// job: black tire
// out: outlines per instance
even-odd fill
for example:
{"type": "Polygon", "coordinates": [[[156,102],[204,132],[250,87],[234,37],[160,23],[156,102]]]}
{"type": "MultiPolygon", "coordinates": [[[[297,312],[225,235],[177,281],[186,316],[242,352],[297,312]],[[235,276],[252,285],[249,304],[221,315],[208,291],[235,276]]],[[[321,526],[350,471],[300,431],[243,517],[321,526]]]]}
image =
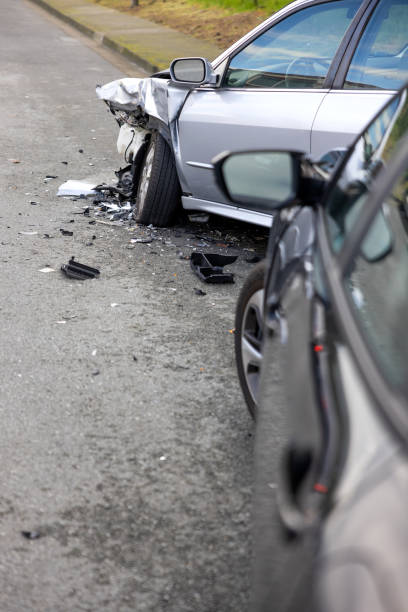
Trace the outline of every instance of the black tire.
{"type": "Polygon", "coordinates": [[[156,226],[164,226],[169,225],[180,203],[180,187],[176,171],[173,154],[165,139],[157,132],[153,132],[146,149],[141,168],[135,203],[133,211],[133,217],[136,222],[144,224],[152,224],[156,226]]]}
{"type": "Polygon", "coordinates": [[[235,321],[235,354],[239,381],[250,414],[255,420],[257,408],[256,395],[257,395],[262,357],[263,325],[263,307],[265,280],[265,275],[267,268],[267,260],[261,260],[248,276],[241,290],[237,303],[235,321]]]}

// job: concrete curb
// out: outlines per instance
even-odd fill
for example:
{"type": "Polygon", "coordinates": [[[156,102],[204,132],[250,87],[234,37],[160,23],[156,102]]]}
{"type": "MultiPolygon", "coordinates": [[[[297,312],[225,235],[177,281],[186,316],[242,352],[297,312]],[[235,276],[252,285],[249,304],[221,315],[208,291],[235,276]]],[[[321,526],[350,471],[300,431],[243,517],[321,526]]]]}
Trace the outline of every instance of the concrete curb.
{"type": "MultiPolygon", "coordinates": [[[[90,23],[85,24],[58,7],[58,1],[46,0],[30,0],[30,1],[102,45],[122,55],[150,74],[167,68],[171,60],[175,57],[190,55],[203,55],[209,57],[216,57],[221,51],[209,43],[195,39],[189,35],[185,35],[170,28],[142,19],[135,18],[135,29],[142,33],[140,44],[142,51],[136,52],[130,48],[133,41],[129,41],[129,45],[123,44],[118,40],[117,31],[115,39],[108,31],[102,31],[90,23]],[[145,29],[149,30],[151,26],[156,32],[160,30],[160,37],[149,39],[149,33],[146,38],[145,29]],[[168,52],[163,52],[162,39],[168,40],[168,52]],[[146,54],[142,53],[145,44],[146,54]],[[157,63],[154,61],[157,55],[157,63]]],[[[119,12],[112,9],[105,9],[116,13],[115,20],[120,22],[119,12]]],[[[84,2],[87,7],[93,3],[84,2]]],[[[102,13],[104,8],[100,7],[102,13]]]]}

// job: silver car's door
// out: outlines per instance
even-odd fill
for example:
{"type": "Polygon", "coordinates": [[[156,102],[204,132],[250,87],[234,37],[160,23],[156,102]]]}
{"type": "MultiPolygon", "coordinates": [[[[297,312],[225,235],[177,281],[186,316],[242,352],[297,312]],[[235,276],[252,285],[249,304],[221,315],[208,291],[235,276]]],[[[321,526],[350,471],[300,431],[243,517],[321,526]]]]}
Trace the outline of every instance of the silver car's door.
{"type": "MultiPolygon", "coordinates": [[[[178,159],[183,191],[196,200],[227,203],[211,176],[211,158],[224,150],[243,150],[253,148],[280,148],[310,151],[311,128],[318,109],[328,91],[324,86],[329,69],[338,47],[361,5],[357,0],[339,0],[335,2],[314,2],[306,3],[292,9],[231,56],[223,74],[220,86],[215,88],[201,87],[191,92],[181,112],[178,122],[178,159]]],[[[182,204],[189,206],[185,196],[182,204]]]]}
{"type": "Polygon", "coordinates": [[[183,167],[183,174],[187,181],[187,190],[195,197],[216,202],[228,202],[212,179],[211,161],[219,152],[268,148],[301,150],[309,152],[311,127],[318,108],[325,94],[322,90],[297,91],[237,90],[223,88],[213,91],[197,90],[190,95],[185,104],[179,121],[180,150],[183,167]]]}
{"type": "Polygon", "coordinates": [[[350,145],[354,138],[388,100],[408,79],[408,3],[404,0],[380,0],[374,8],[370,8],[354,34],[350,45],[333,83],[333,88],[323,101],[318,111],[312,130],[311,153],[315,160],[332,148],[334,141],[340,147],[350,145]]]}

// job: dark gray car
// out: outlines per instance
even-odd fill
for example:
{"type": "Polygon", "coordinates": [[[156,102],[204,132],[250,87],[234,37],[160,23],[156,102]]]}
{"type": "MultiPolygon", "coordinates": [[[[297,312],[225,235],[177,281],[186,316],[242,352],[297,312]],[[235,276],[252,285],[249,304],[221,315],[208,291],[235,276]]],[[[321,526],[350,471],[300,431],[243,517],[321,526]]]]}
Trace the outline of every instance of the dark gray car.
{"type": "Polygon", "coordinates": [[[234,154],[216,163],[230,199],[238,203],[253,196],[281,210],[282,230],[268,262],[264,309],[263,362],[256,418],[254,520],[254,587],[252,611],[403,612],[408,608],[408,528],[406,519],[408,503],[408,340],[404,322],[408,309],[408,106],[407,89],[403,89],[382,111],[354,143],[330,181],[325,181],[320,170],[298,153],[266,152],[234,154]],[[272,201],[270,195],[279,182],[279,196],[272,201]],[[243,161],[246,167],[246,182],[242,183],[243,161]]]}

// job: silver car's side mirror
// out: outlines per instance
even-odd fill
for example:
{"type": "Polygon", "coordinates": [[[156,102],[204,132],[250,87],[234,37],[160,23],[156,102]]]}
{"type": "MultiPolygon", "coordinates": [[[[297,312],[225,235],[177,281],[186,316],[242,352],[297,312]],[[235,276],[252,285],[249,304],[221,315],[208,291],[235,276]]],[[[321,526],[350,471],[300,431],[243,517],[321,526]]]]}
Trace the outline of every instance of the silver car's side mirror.
{"type": "Polygon", "coordinates": [[[178,58],[172,61],[170,68],[170,75],[173,82],[189,86],[195,86],[209,84],[216,84],[217,80],[217,76],[213,71],[211,64],[207,59],[199,57],[193,57],[189,58],[178,58]]]}
{"type": "Polygon", "coordinates": [[[301,163],[304,157],[300,153],[276,151],[253,151],[230,154],[222,154],[213,160],[214,167],[219,185],[223,191],[232,202],[238,205],[255,205],[265,211],[277,209],[295,203],[299,197],[301,178],[301,163]]]}

